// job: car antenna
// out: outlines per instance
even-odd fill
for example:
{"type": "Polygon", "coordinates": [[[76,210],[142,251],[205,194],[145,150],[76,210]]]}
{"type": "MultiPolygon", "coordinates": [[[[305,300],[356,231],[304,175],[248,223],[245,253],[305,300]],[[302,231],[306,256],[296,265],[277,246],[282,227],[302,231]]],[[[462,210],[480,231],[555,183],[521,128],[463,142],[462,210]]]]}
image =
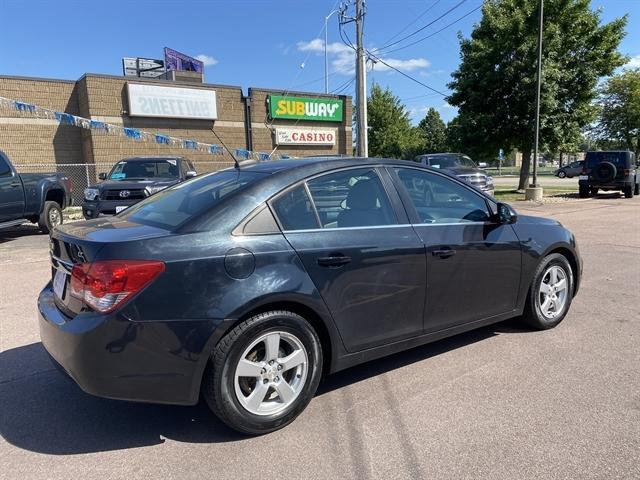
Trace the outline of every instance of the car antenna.
{"type": "Polygon", "coordinates": [[[240,163],[232,152],[226,145],[215,131],[213,125],[211,129],[212,132],[216,137],[225,149],[229,153],[232,158],[234,162],[234,168],[238,169],[239,171],[240,167],[240,163]]]}

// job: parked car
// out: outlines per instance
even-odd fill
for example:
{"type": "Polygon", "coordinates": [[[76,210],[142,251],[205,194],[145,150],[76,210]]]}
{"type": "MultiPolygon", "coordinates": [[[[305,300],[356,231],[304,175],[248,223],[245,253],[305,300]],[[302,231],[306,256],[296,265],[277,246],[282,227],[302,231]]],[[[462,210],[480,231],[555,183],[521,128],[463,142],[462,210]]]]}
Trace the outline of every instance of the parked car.
{"type": "Polygon", "coordinates": [[[606,191],[621,190],[627,199],[640,194],[640,176],[637,170],[638,165],[634,153],[629,151],[593,151],[586,153],[584,166],[579,179],[579,196],[585,198],[590,195],[596,195],[600,189],[606,191]]]}
{"type": "Polygon", "coordinates": [[[181,157],[167,156],[155,156],[153,157],[137,157],[124,159],[115,164],[109,174],[100,173],[99,179],[104,181],[95,185],[88,186],[84,192],[84,201],[82,205],[82,209],[85,219],[97,218],[101,215],[113,215],[149,196],[175,184],[197,175],[194,167],[190,160],[181,157]]]}
{"type": "MultiPolygon", "coordinates": [[[[445,170],[451,173],[484,192],[493,195],[494,189],[493,178],[490,176],[468,156],[460,153],[437,153],[420,155],[414,157],[414,161],[424,165],[439,169],[445,170]]],[[[487,167],[485,162],[482,167],[487,167]]]]}
{"type": "Polygon", "coordinates": [[[579,176],[581,173],[585,164],[585,160],[581,161],[575,161],[568,164],[558,169],[554,173],[554,175],[560,178],[571,178],[575,176],[579,176]]]}
{"type": "Polygon", "coordinates": [[[199,177],[151,196],[114,217],[106,217],[57,228],[51,241],[52,279],[38,297],[40,336],[49,355],[88,393],[111,398],[185,405],[195,404],[202,395],[215,414],[232,428],[253,435],[280,429],[294,419],[312,399],[322,375],[518,315],[536,329],[553,328],[563,320],[580,285],[582,262],[574,236],[556,220],[519,215],[511,208],[445,171],[398,160],[320,158],[261,162],[199,177]]]}
{"type": "Polygon", "coordinates": [[[63,223],[63,210],[72,203],[72,182],[66,175],[59,173],[18,173],[6,154],[0,150],[0,229],[16,226],[28,222],[37,223],[42,233],[50,233],[54,227],[63,223]]]}

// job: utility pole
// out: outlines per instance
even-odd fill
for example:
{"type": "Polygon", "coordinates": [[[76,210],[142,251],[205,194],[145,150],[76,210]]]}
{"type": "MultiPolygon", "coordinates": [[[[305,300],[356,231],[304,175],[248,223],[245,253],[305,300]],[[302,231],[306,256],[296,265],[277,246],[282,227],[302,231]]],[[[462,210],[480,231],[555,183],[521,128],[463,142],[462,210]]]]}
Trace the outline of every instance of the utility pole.
{"type": "Polygon", "coordinates": [[[357,120],[356,124],[357,128],[357,134],[356,151],[358,156],[363,157],[368,157],[367,106],[366,69],[366,59],[364,54],[363,39],[363,30],[364,8],[363,0],[356,0],[356,15],[355,19],[356,25],[356,84],[357,120]]]}
{"type": "Polygon", "coordinates": [[[535,115],[535,129],[534,148],[532,182],[528,190],[525,195],[526,199],[541,200],[542,196],[542,189],[538,186],[537,169],[538,165],[539,143],[540,117],[540,103],[541,93],[542,71],[542,46],[543,38],[544,0],[540,0],[539,7],[539,20],[538,43],[537,74],[537,83],[535,115]]]}

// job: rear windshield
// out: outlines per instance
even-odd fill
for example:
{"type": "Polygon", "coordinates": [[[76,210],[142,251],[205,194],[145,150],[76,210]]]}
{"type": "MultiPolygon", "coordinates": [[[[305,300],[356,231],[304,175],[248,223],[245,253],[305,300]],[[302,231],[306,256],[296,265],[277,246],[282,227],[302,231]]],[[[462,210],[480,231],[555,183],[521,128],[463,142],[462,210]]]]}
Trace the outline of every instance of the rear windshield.
{"type": "Polygon", "coordinates": [[[182,183],[151,196],[120,213],[118,217],[134,222],[149,225],[169,230],[173,230],[215,206],[231,193],[240,191],[256,180],[264,177],[265,173],[248,172],[229,170],[202,176],[182,183]]]}
{"type": "Polygon", "coordinates": [[[586,157],[587,167],[592,168],[603,162],[609,162],[617,166],[626,166],[628,157],[628,153],[624,152],[588,152],[586,157]]]}

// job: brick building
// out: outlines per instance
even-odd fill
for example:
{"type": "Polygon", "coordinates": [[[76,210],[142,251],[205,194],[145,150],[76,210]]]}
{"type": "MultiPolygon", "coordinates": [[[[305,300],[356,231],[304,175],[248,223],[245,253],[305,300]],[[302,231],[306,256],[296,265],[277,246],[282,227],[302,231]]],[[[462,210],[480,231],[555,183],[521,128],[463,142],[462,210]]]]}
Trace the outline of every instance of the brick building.
{"type": "MultiPolygon", "coordinates": [[[[240,87],[208,84],[187,78],[179,81],[86,74],[76,81],[5,76],[0,76],[0,96],[99,121],[211,144],[221,144],[213,130],[227,147],[269,153],[276,149],[277,153],[295,156],[330,154],[350,154],[352,150],[351,122],[352,108],[350,97],[298,92],[286,92],[273,90],[250,88],[246,96],[240,87]],[[204,114],[197,106],[213,98],[211,108],[204,114]]],[[[215,156],[202,152],[135,140],[59,124],[53,119],[37,118],[15,111],[0,110],[0,147],[20,170],[42,171],[55,169],[70,172],[78,188],[95,180],[95,176],[124,157],[139,155],[171,154],[189,157],[201,173],[227,167],[233,162],[229,155],[215,156]],[[69,165],[81,167],[82,175],[71,172],[69,165]]]]}

